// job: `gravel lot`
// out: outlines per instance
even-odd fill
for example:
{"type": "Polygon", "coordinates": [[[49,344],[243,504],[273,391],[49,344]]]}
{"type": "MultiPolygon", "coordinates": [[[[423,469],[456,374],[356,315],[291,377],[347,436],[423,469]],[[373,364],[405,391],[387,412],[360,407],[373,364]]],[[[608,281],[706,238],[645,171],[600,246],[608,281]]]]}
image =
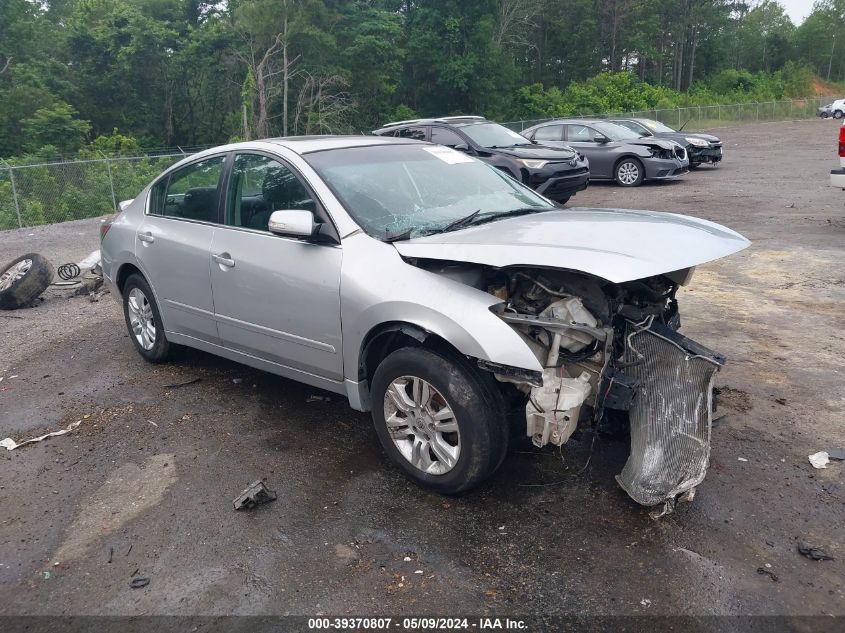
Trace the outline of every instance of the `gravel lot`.
{"type": "MultiPolygon", "coordinates": [[[[680,298],[685,334],[729,355],[729,364],[719,376],[723,417],[714,432],[711,469],[694,502],[655,522],[613,482],[628,453],[624,442],[601,440],[585,473],[576,475],[588,454],[586,443],[570,442],[560,454],[517,443],[496,477],[477,492],[456,499],[433,495],[407,483],[382,455],[368,416],[354,412],[335,396],[198,352],[187,351],[169,365],[145,364],[128,341],[120,308],[108,295],[96,303],[52,287],[35,308],[0,314],[0,436],[19,440],[81,420],[79,431],[0,455],[0,614],[575,614],[691,614],[845,614],[845,461],[814,471],[806,456],[845,444],[845,275],[845,193],[828,187],[828,171],[836,165],[837,122],[819,120],[751,125],[720,130],[727,155],[722,167],[701,169],[678,181],[627,190],[599,184],[573,198],[572,205],[655,209],[699,216],[728,225],[753,240],[751,249],[701,268],[680,298]],[[280,499],[248,513],[234,513],[230,502],[247,483],[264,476],[280,499]],[[799,539],[821,546],[837,560],[814,562],[796,552],[799,539]],[[128,584],[134,570],[152,581],[135,591],[128,584]]],[[[79,260],[97,246],[97,220],[0,233],[0,261],[37,250],[56,263],[79,260]]]]}

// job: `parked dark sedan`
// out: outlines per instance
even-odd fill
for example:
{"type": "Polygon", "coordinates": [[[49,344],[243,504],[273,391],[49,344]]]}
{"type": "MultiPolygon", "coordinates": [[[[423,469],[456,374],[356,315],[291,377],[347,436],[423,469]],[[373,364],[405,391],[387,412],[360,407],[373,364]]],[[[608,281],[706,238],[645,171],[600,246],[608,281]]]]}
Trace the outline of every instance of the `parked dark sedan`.
{"type": "Polygon", "coordinates": [[[560,119],[542,123],[524,130],[522,134],[533,141],[554,147],[570,146],[586,156],[590,162],[590,179],[615,180],[620,186],[638,186],[645,180],[663,180],[675,178],[687,173],[689,164],[685,149],[677,143],[667,139],[647,138],[624,127],[605,120],[585,119],[560,119]]]}
{"type": "Polygon", "coordinates": [[[709,134],[678,131],[656,120],[640,118],[632,119],[612,119],[613,122],[623,126],[644,137],[654,137],[666,139],[677,142],[685,147],[689,155],[690,169],[694,169],[703,163],[710,163],[714,166],[722,160],[723,154],[722,142],[718,137],[709,134]]]}
{"type": "Polygon", "coordinates": [[[566,203],[576,192],[586,189],[590,178],[589,164],[585,157],[568,146],[551,147],[531,142],[523,136],[499,124],[478,116],[457,116],[431,119],[419,119],[389,123],[378,129],[373,134],[417,139],[447,146],[474,156],[502,170],[546,197],[560,204],[566,203]]]}

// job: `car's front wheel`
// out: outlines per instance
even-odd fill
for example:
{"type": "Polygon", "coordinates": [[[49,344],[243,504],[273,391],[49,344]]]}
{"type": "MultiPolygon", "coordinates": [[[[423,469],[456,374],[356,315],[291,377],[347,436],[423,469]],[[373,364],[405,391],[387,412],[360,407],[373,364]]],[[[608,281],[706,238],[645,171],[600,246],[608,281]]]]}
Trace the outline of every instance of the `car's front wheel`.
{"type": "Polygon", "coordinates": [[[138,352],[149,362],[158,363],[167,360],[170,353],[171,346],[165,335],[162,319],[152,291],[149,285],[143,277],[137,274],[133,274],[127,279],[122,290],[124,314],[130,338],[138,352]]]}
{"type": "Polygon", "coordinates": [[[391,353],[378,367],[371,383],[372,415],[376,432],[384,449],[392,460],[411,479],[421,485],[445,494],[455,494],[471,489],[493,473],[501,462],[507,449],[509,435],[502,396],[485,376],[461,359],[448,357],[423,348],[404,348],[391,353]]]}
{"type": "Polygon", "coordinates": [[[644,181],[644,169],[642,164],[637,158],[625,158],[617,164],[615,172],[615,180],[619,185],[629,187],[638,186],[644,181]]]}
{"type": "Polygon", "coordinates": [[[843,116],[843,112],[840,110],[836,110],[833,115],[835,119],[841,119],[843,116]]]}

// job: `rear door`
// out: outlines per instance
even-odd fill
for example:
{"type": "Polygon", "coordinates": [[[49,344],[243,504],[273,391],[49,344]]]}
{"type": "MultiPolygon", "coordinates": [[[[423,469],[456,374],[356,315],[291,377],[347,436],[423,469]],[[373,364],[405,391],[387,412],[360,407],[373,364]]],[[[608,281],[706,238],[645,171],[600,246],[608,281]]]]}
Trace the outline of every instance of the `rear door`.
{"type": "Polygon", "coordinates": [[[343,370],[341,347],[340,294],[341,246],[329,243],[317,243],[270,233],[267,224],[272,211],[298,209],[314,212],[319,221],[329,221],[316,198],[299,174],[290,166],[277,157],[259,153],[244,152],[236,154],[228,182],[226,222],[215,232],[210,255],[214,310],[222,343],[225,347],[302,372],[334,380],[342,380],[343,370]]]}
{"type": "Polygon", "coordinates": [[[165,330],[212,342],[218,342],[218,334],[213,313],[209,255],[215,228],[221,217],[221,191],[226,155],[204,158],[182,167],[156,183],[151,191],[145,216],[136,234],[135,254],[147,279],[154,290],[162,315],[165,330]]]}

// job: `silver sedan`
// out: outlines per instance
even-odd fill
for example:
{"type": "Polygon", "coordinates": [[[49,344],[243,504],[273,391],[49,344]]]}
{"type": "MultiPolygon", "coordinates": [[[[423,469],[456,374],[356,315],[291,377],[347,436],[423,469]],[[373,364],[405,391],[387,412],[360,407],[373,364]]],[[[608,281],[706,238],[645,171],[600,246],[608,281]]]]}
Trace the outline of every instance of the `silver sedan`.
{"type": "Polygon", "coordinates": [[[637,502],[669,505],[703,480],[708,461],[712,379],[725,359],[680,334],[676,289],[690,280],[694,266],[744,249],[749,242],[737,233],[707,221],[664,213],[602,209],[562,209],[498,170],[463,153],[442,146],[391,137],[304,137],[235,144],[200,152],[169,168],[103,227],[102,268],[115,296],[121,299],[132,344],[147,361],[163,362],[176,344],[190,346],[346,396],[354,409],[370,412],[385,452],[412,480],[446,494],[468,490],[493,473],[505,457],[510,436],[507,412],[521,406],[526,435],[538,446],[564,444],[579,424],[594,428],[612,417],[630,424],[632,451],[618,481],[637,502]]]}
{"type": "Polygon", "coordinates": [[[650,137],[646,138],[618,124],[603,120],[577,119],[562,119],[542,123],[524,130],[520,133],[531,140],[553,147],[571,147],[589,159],[591,180],[613,180],[621,186],[638,186],[647,180],[670,180],[686,174],[689,170],[689,157],[684,147],[675,141],[650,137]]]}

